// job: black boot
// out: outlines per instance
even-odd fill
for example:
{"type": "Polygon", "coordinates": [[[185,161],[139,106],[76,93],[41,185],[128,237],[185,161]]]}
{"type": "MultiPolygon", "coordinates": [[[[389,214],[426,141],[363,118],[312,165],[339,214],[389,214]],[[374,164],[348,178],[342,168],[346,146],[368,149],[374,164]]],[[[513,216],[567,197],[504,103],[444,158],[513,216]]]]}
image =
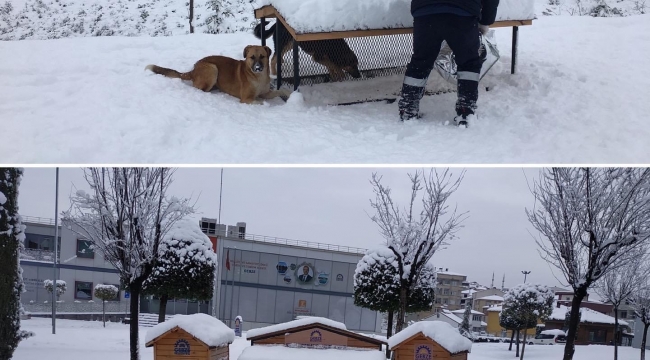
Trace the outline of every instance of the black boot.
{"type": "Polygon", "coordinates": [[[403,84],[401,95],[402,96],[399,101],[398,106],[400,114],[400,120],[403,121],[413,119],[418,117],[419,111],[419,105],[420,101],[424,94],[424,87],[415,86],[406,84],[403,84]]]}

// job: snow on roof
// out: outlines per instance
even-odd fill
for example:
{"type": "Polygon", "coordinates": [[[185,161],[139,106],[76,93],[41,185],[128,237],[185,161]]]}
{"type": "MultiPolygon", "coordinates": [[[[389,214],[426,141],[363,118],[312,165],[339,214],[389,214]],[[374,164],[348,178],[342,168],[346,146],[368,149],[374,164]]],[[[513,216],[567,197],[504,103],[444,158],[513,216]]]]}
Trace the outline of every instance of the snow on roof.
{"type": "MultiPolygon", "coordinates": [[[[452,313],[457,314],[464,314],[465,310],[461,309],[462,310],[456,310],[452,311],[452,313]]],[[[484,313],[474,310],[472,310],[471,313],[473,314],[480,315],[484,315],[484,313]]]]}
{"type": "Polygon", "coordinates": [[[549,330],[545,330],[540,333],[540,334],[547,335],[561,335],[565,336],[567,334],[563,331],[558,329],[553,329],[549,330]]]}
{"type": "Polygon", "coordinates": [[[288,347],[284,345],[258,345],[246,347],[239,356],[237,360],[303,360],[307,359],[312,360],[329,360],[333,359],[340,360],[385,360],[385,355],[382,351],[376,350],[367,350],[317,349],[288,347]]]}
{"type": "Polygon", "coordinates": [[[476,290],[472,289],[467,289],[469,290],[464,290],[460,292],[464,294],[469,294],[471,295],[477,292],[476,290]]]}
{"type": "MultiPolygon", "coordinates": [[[[457,323],[457,324],[461,324],[463,320],[459,317],[450,312],[449,310],[443,309],[440,313],[441,316],[444,316],[457,323]]],[[[437,321],[436,319],[438,318],[437,314],[434,314],[430,316],[419,321],[437,321]]]]}
{"type": "Polygon", "coordinates": [[[343,330],[347,330],[345,324],[325,318],[321,317],[304,317],[296,320],[260,328],[253,329],[248,331],[246,335],[248,339],[259,336],[277,332],[286,330],[297,327],[313,324],[320,324],[343,330]]]}
{"type": "MultiPolygon", "coordinates": [[[[581,308],[581,323],[594,323],[611,324],[615,324],[615,318],[587,308],[581,308]]],[[[560,308],[554,308],[553,312],[549,318],[549,320],[564,321],[565,319],[566,313],[569,308],[565,306],[561,305],[560,308]]],[[[619,324],[624,326],[628,326],[628,323],[622,320],[619,320],[619,324]]]]}
{"type": "Polygon", "coordinates": [[[420,321],[410,326],[396,334],[388,340],[389,349],[392,349],[401,343],[421,332],[425,336],[436,342],[453,354],[465,351],[471,351],[472,342],[460,334],[457,328],[445,322],[439,321],[420,321]]]}
{"type": "Polygon", "coordinates": [[[488,307],[487,311],[492,312],[501,312],[502,310],[502,306],[490,306],[492,307],[488,307]]]}
{"type": "Polygon", "coordinates": [[[481,322],[481,326],[487,326],[487,323],[486,323],[482,321],[481,322]]]}
{"type": "Polygon", "coordinates": [[[503,301],[504,299],[503,297],[496,295],[489,295],[491,296],[487,296],[476,299],[478,300],[482,300],[499,301],[503,301]]]}
{"type": "MultiPolygon", "coordinates": [[[[413,18],[410,11],[411,0],[358,0],[354,1],[344,0],[257,0],[252,3],[256,9],[266,5],[272,5],[298,33],[341,31],[413,27],[413,18]]],[[[498,7],[496,21],[513,20],[527,20],[535,18],[534,0],[501,0],[498,7]]]]}
{"type": "Polygon", "coordinates": [[[454,276],[465,276],[467,275],[459,273],[448,271],[438,271],[435,273],[440,274],[454,276]]]}
{"type": "Polygon", "coordinates": [[[235,337],[234,331],[217,319],[209,315],[200,313],[189,315],[177,315],[170,319],[154,326],[147,331],[145,339],[145,343],[152,341],[170,330],[178,326],[202,342],[209,346],[221,346],[234,341],[235,337]]]}

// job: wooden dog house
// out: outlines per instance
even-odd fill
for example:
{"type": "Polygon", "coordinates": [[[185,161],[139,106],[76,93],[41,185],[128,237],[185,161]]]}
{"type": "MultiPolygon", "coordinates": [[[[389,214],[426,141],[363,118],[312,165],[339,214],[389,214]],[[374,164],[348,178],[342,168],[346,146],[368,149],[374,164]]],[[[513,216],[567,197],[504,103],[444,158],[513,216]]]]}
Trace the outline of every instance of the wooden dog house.
{"type": "Polygon", "coordinates": [[[195,314],[191,315],[177,315],[173,318],[157,325],[148,330],[145,341],[145,347],[154,347],[154,360],[169,360],[173,359],[194,360],[229,360],[229,344],[234,341],[234,331],[217,319],[206,314],[195,314]]]}
{"type": "MultiPolygon", "coordinates": [[[[265,23],[266,18],[276,18],[275,34],[276,50],[279,48],[278,44],[282,36],[290,36],[292,41],[292,56],[284,60],[283,51],[279,50],[275,67],[277,77],[276,84],[279,89],[284,79],[288,82],[293,83],[294,90],[298,89],[300,84],[312,84],[329,81],[329,76],[324,73],[324,68],[315,58],[300,54],[300,42],[308,42],[312,43],[325,40],[330,41],[344,39],[357,56],[359,61],[359,72],[363,74],[362,78],[369,78],[403,73],[412,53],[412,27],[403,27],[398,24],[382,28],[376,28],[348,29],[340,31],[322,31],[316,28],[310,29],[304,24],[292,24],[296,19],[295,15],[291,21],[287,21],[287,17],[279,9],[286,11],[295,3],[286,2],[286,5],[277,0],[255,10],[255,17],[265,23]],[[286,62],[292,62],[291,66],[282,66],[286,62]],[[300,62],[304,63],[303,67],[300,62]]],[[[520,26],[532,25],[535,16],[528,11],[525,15],[497,16],[497,20],[490,28],[507,27],[512,27],[512,50],[511,73],[514,74],[516,70],[518,41],[518,31],[520,26]],[[524,19],[511,19],[514,17],[527,17],[524,19]]],[[[395,15],[391,7],[386,5],[386,9],[374,10],[387,12],[372,16],[387,18],[398,16],[404,17],[404,14],[395,15]]],[[[533,5],[532,0],[510,0],[514,4],[518,2],[528,7],[533,5]]],[[[266,45],[266,37],[270,34],[264,34],[265,29],[262,25],[261,32],[262,45],[266,45]]],[[[516,5],[507,4],[503,8],[507,10],[516,5]]],[[[287,40],[282,40],[283,45],[287,40]]]]}
{"type": "Polygon", "coordinates": [[[251,341],[251,346],[258,345],[282,345],[304,347],[314,347],[325,348],[329,347],[343,349],[347,348],[370,349],[381,350],[383,345],[388,343],[384,341],[347,330],[344,324],[342,323],[319,317],[308,317],[285,323],[249,330],[247,334],[247,339],[251,341]]]}
{"type": "Polygon", "coordinates": [[[422,321],[408,327],[390,338],[388,342],[390,350],[394,352],[394,360],[425,360],[442,359],[467,360],[467,356],[471,349],[472,342],[460,334],[457,329],[446,323],[441,321],[422,321]]]}

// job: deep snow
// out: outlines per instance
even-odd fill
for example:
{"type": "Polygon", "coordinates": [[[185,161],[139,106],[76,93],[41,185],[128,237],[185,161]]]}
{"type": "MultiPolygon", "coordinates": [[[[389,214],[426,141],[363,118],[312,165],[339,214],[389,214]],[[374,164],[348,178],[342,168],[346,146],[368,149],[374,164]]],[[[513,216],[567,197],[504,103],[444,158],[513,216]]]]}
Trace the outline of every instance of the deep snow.
{"type": "MultiPolygon", "coordinates": [[[[259,43],[251,34],[193,35],[158,38],[103,37],[34,41],[0,42],[0,63],[0,118],[6,135],[0,146],[3,162],[35,163],[449,163],[646,163],[650,152],[649,100],[650,69],[646,64],[650,46],[650,14],[621,18],[543,17],[530,26],[520,28],[519,74],[510,75],[510,29],[495,30],[502,58],[481,83],[492,87],[492,91],[480,91],[478,122],[466,131],[442,124],[453,119],[455,93],[424,97],[422,103],[423,119],[403,124],[397,120],[397,104],[372,103],[334,107],[324,105],[367,97],[382,97],[399,92],[401,76],[365,81],[302,87],[302,96],[284,104],[279,98],[260,106],[238,104],[238,100],[221,93],[205,94],[182,82],[145,72],[144,66],[151,63],[187,71],[202,56],[220,54],[240,58],[244,45],[259,43]]],[[[434,72],[429,81],[430,88],[449,88],[434,72]]]]}
{"type": "MultiPolygon", "coordinates": [[[[39,318],[21,321],[22,329],[35,332],[35,336],[22,341],[15,352],[13,360],[31,360],[36,359],[59,360],[84,359],[90,357],[94,360],[104,360],[127,359],[129,355],[128,340],[129,329],[128,325],[108,323],[104,329],[101,322],[93,322],[66,320],[57,320],[57,335],[51,335],[51,319],[39,318]]],[[[468,356],[468,360],[500,360],[505,358],[514,357],[514,351],[507,352],[508,343],[475,343],[472,348],[472,352],[468,356]]],[[[606,360],[613,358],[613,347],[605,346],[576,346],[575,360],[606,360]]],[[[525,360],[555,360],[562,358],[563,346],[533,346],[526,346],[525,360]]],[[[245,348],[251,344],[242,337],[237,337],[230,347],[230,360],[236,360],[245,348]]],[[[628,347],[619,347],[619,360],[638,360],[640,350],[628,347]]],[[[147,328],[140,328],[141,360],[153,360],[153,348],[144,348],[144,334],[147,328]]],[[[650,351],[646,350],[646,356],[650,355],[650,351]]]]}

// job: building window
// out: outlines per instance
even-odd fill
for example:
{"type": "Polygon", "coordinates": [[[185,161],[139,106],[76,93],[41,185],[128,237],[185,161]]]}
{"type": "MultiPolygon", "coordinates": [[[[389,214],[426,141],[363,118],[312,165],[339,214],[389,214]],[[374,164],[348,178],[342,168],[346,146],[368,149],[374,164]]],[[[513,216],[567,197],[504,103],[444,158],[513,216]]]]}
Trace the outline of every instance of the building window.
{"type": "Polygon", "coordinates": [[[627,315],[627,311],[622,311],[621,314],[621,318],[625,318],[623,319],[627,318],[628,314],[627,315]]]}
{"type": "Polygon", "coordinates": [[[454,299],[450,299],[449,302],[450,305],[455,305],[455,300],[454,299]]]}
{"type": "Polygon", "coordinates": [[[84,300],[92,300],[93,283],[91,282],[87,282],[75,281],[75,292],[74,297],[75,299],[84,300]]]}
{"type": "Polygon", "coordinates": [[[444,298],[443,301],[444,304],[448,304],[448,299],[446,298],[444,298]]]}
{"type": "MultiPolygon", "coordinates": [[[[43,235],[30,233],[25,233],[25,248],[29,249],[40,250],[54,251],[53,243],[54,241],[54,236],[43,235]]],[[[61,237],[59,237],[58,246],[59,251],[60,249],[61,237]]]]}
{"type": "Polygon", "coordinates": [[[481,321],[481,316],[479,315],[473,315],[473,321],[481,321]]]}
{"type": "Polygon", "coordinates": [[[441,300],[438,296],[435,301],[436,304],[441,304],[441,300]]]}
{"type": "Polygon", "coordinates": [[[450,280],[443,280],[444,285],[449,285],[450,284],[450,280]]]}
{"type": "Polygon", "coordinates": [[[91,246],[92,244],[89,240],[81,239],[77,239],[77,248],[76,253],[77,257],[84,258],[94,259],[94,250],[91,246]]]}
{"type": "Polygon", "coordinates": [[[450,293],[450,289],[445,288],[443,291],[444,296],[445,295],[449,295],[450,293]]]}
{"type": "Polygon", "coordinates": [[[452,286],[458,286],[458,281],[454,280],[452,280],[451,283],[452,286]]]}

